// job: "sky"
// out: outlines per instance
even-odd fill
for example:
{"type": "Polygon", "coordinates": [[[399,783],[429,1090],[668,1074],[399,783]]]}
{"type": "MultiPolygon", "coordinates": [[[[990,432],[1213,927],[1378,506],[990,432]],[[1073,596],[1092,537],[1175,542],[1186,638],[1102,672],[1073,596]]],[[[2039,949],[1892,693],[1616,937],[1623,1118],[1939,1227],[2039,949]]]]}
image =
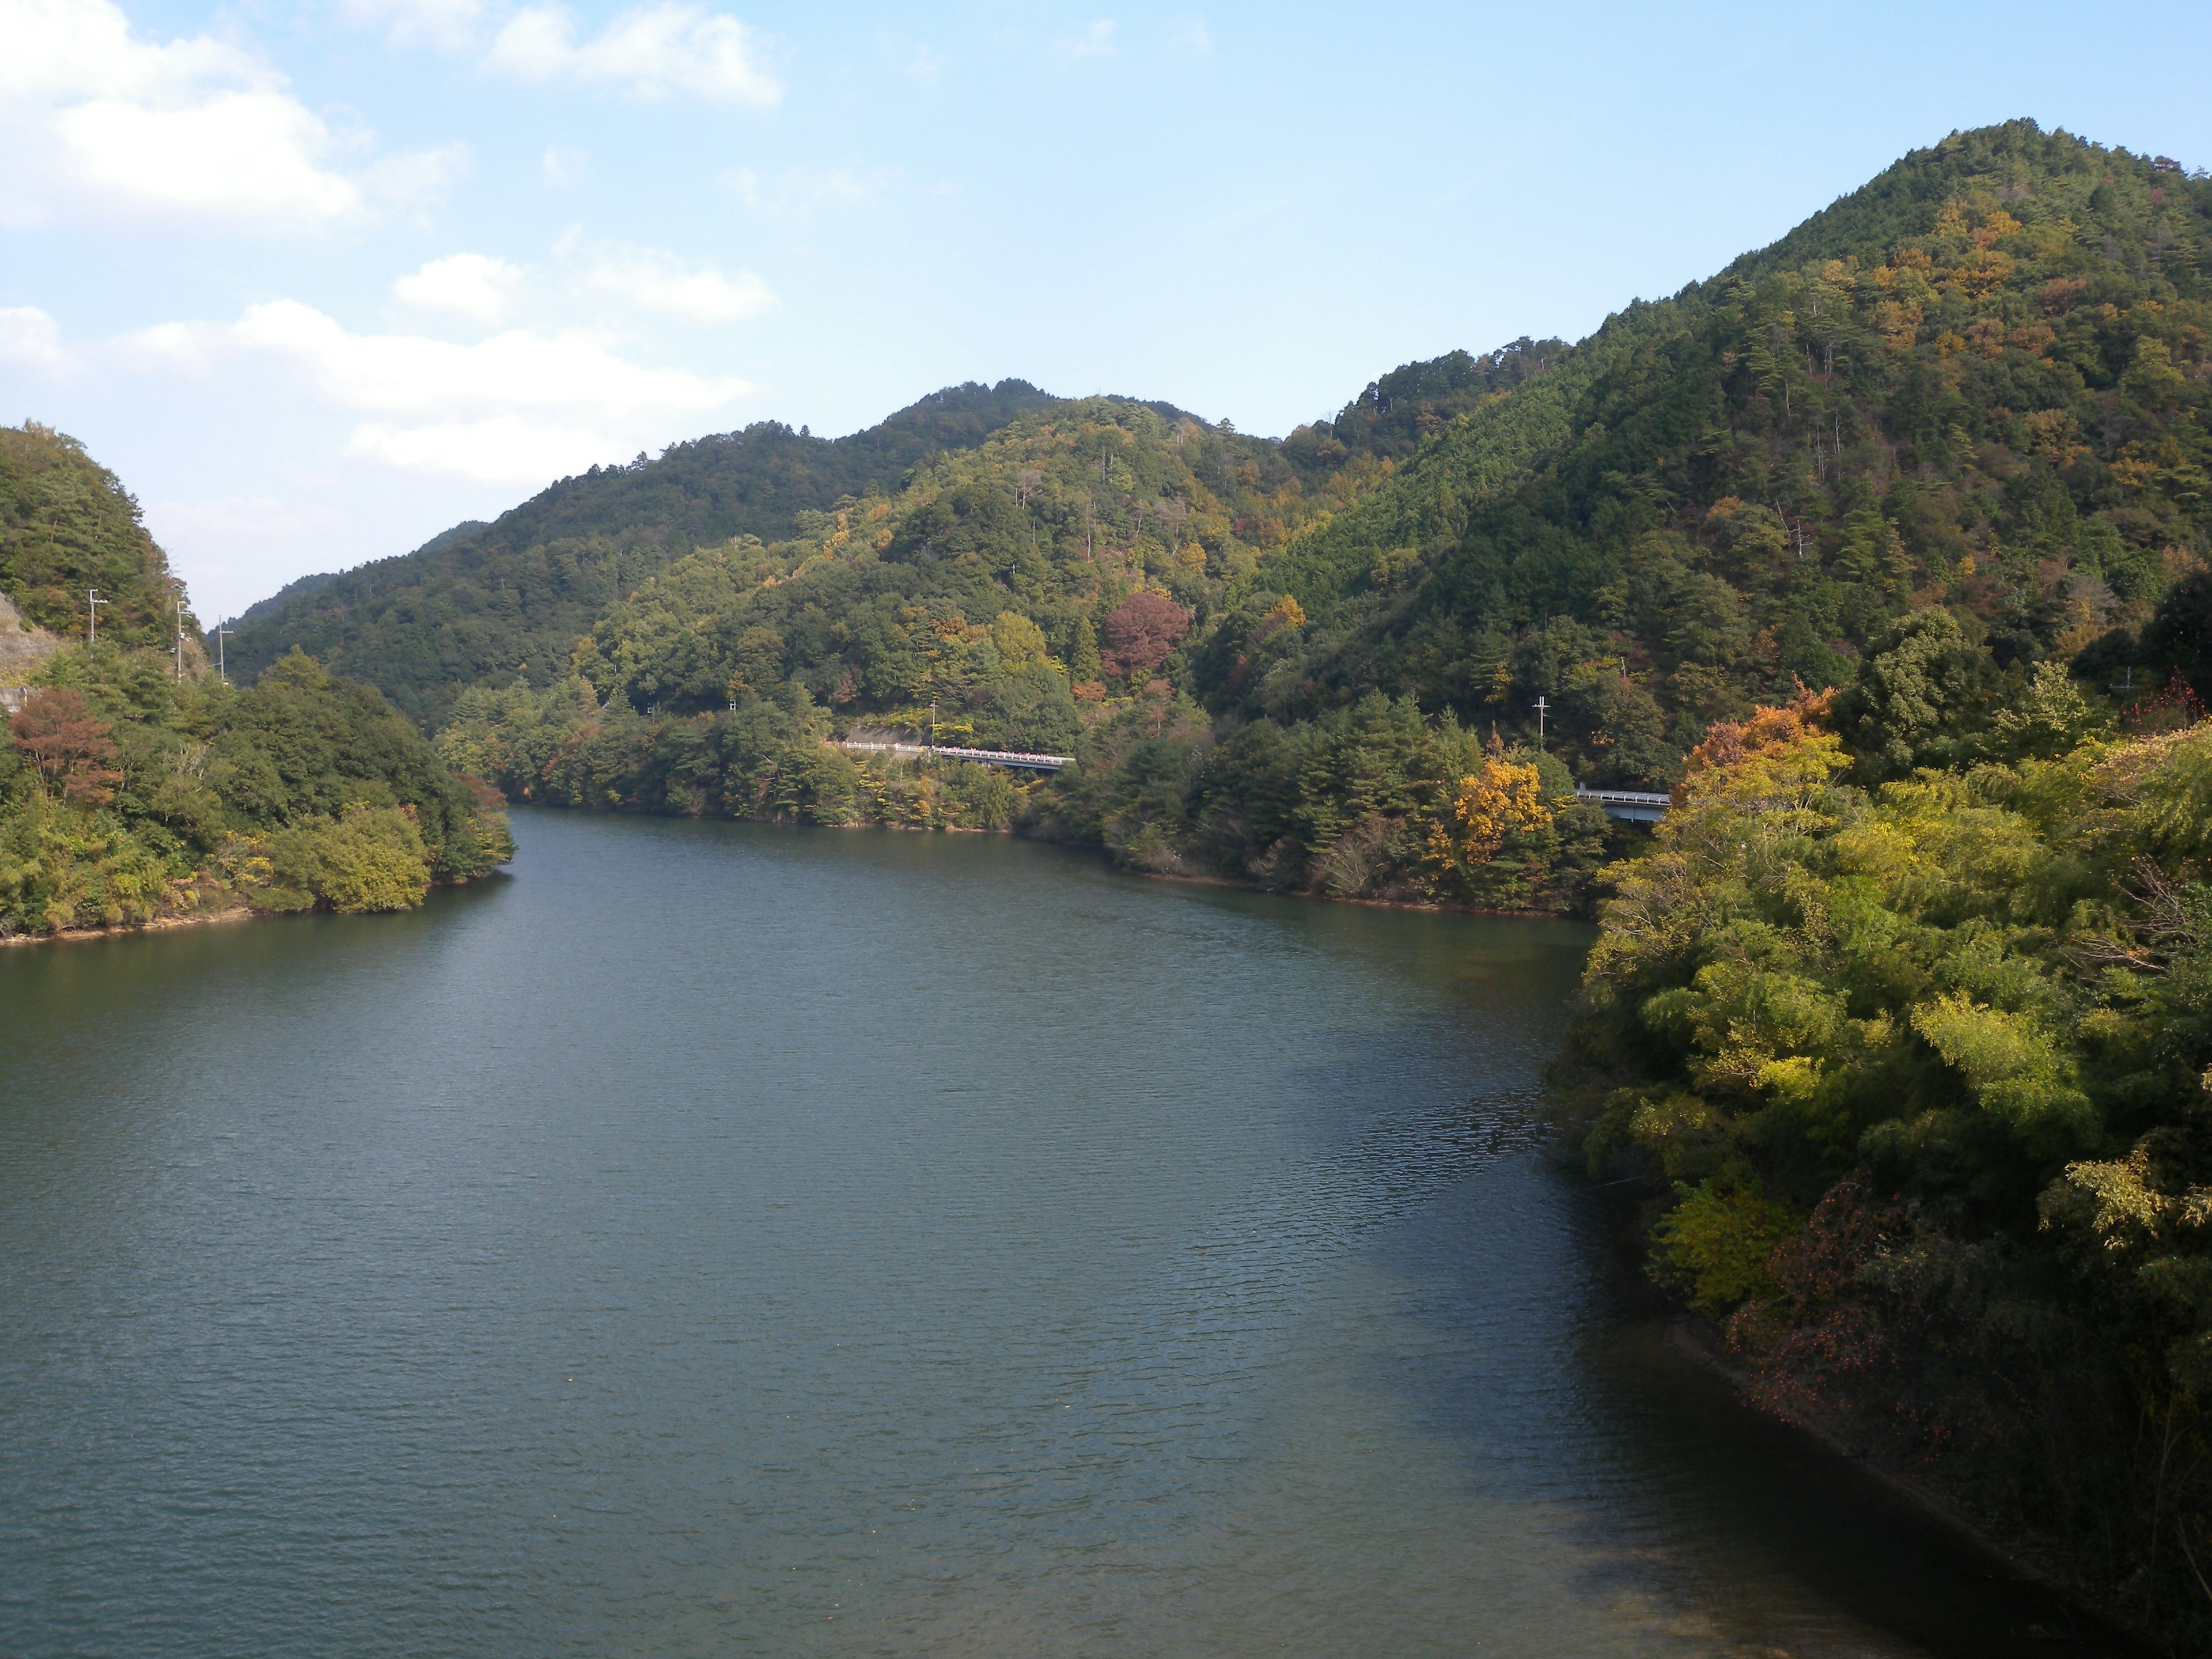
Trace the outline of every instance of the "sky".
{"type": "Polygon", "coordinates": [[[1625,304],[1707,276],[1947,131],[2020,116],[2193,167],[2212,165],[2212,5],[1889,4],[1212,5],[559,3],[557,0],[329,0],[308,6],[132,0],[0,0],[0,422],[34,419],[76,436],[134,492],[206,618],[233,614],[300,575],[405,552],[460,519],[491,517],[562,476],[769,417],[830,436],[859,428],[943,385],[1019,376],[1059,394],[1128,392],[1270,434],[1330,414],[1396,364],[1529,336],[1583,337],[1625,304]]]}

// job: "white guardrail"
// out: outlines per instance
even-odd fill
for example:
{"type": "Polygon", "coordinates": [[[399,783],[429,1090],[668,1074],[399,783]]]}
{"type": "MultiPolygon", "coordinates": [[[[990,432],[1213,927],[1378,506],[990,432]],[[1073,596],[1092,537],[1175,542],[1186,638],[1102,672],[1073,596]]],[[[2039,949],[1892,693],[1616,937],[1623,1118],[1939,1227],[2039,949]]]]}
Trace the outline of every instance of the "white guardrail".
{"type": "Polygon", "coordinates": [[[1589,789],[1577,785],[1575,791],[1577,799],[1597,805],[1610,816],[1629,822],[1654,823],[1664,818],[1671,799],[1668,794],[1622,790],[1589,789]]]}
{"type": "Polygon", "coordinates": [[[918,757],[933,756],[959,759],[1018,769],[1058,772],[1073,761],[1071,757],[1018,751],[1002,751],[973,748],[860,740],[842,740],[838,745],[849,750],[894,753],[918,757]]]}
{"type": "MultiPolygon", "coordinates": [[[[915,757],[936,756],[1020,769],[1056,772],[1071,763],[1073,757],[1040,753],[882,741],[849,739],[839,741],[839,747],[860,752],[887,752],[915,757]]],[[[1597,805],[1609,815],[1627,821],[1650,823],[1663,819],[1671,799],[1667,793],[1590,788],[1577,786],[1576,799],[1597,805]]]]}

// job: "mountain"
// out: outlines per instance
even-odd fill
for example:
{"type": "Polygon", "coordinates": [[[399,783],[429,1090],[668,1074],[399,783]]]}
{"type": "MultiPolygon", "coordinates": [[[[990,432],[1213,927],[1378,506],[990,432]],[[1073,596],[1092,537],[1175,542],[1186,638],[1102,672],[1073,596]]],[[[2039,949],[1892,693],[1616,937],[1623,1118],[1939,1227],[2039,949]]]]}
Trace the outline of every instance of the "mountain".
{"type": "MultiPolygon", "coordinates": [[[[457,525],[414,552],[342,574],[306,576],[238,617],[228,658],[246,680],[294,645],[374,683],[425,724],[437,725],[461,686],[516,674],[541,687],[565,672],[569,650],[600,612],[691,549],[749,536],[768,543],[786,542],[842,500],[894,494],[912,469],[941,453],[973,450],[1022,414],[1068,405],[1019,380],[948,388],[848,437],[826,441],[772,422],[674,447],[661,456],[562,480],[492,523],[457,525]]],[[[1248,441],[1278,484],[1292,477],[1324,507],[1339,507],[1383,477],[1451,418],[1540,374],[1565,349],[1561,342],[1522,340],[1479,358],[1460,350],[1381,376],[1332,420],[1301,428],[1282,444],[1248,441]]],[[[1174,424],[1190,417],[1163,401],[1109,399],[1174,424]]]]}
{"type": "Polygon", "coordinates": [[[1705,726],[1795,685],[1844,684],[1905,611],[1940,606],[1999,671],[2073,656],[2104,632],[2144,623],[2170,578],[2199,567],[2209,549],[2206,259],[2212,188],[2203,175],[2018,122],[1953,137],[1910,156],[1769,247],[1664,301],[1629,307],[1527,386],[1462,416],[1381,488],[1260,573],[1197,668],[1196,690],[1215,711],[1297,720],[1375,688],[1534,736],[1531,704],[1546,698],[1548,730],[1592,781],[1664,787],[1705,726]],[[1302,629],[1250,638],[1281,592],[1294,596],[1309,619],[1302,629]]]}
{"type": "Polygon", "coordinates": [[[295,645],[337,670],[375,684],[419,722],[435,725],[463,685],[520,672],[538,684],[565,672],[568,649],[601,610],[692,547],[744,534],[780,540],[796,532],[804,514],[829,509],[843,497],[894,489],[912,465],[946,448],[972,447],[1018,412],[1057,402],[1022,380],[969,384],[934,393],[863,432],[826,441],[770,421],[672,447],[662,455],[562,480],[491,523],[457,525],[412,552],[337,574],[305,578],[246,611],[225,649],[234,674],[248,682],[295,645]]]}

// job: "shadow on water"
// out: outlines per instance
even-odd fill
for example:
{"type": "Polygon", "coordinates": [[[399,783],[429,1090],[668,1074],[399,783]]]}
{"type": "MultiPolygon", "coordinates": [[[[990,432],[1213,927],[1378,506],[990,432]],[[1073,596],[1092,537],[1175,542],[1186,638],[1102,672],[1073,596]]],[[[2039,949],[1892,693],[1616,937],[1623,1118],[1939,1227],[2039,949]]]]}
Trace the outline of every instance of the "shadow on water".
{"type": "Polygon", "coordinates": [[[1541,1410],[1501,1411],[1497,1368],[1458,1354],[1401,1380],[1425,1420],[1456,1450],[1470,1479],[1537,1505],[1564,1499],[1583,1510],[1571,1529],[1588,1556],[1580,1576],[1590,1596],[1646,1600],[1734,1652],[1932,1655],[1945,1659],[2011,1659],[2028,1653],[2063,1659],[2148,1659],[2153,1650],[2117,1632],[1814,1437],[1748,1404],[1724,1378],[1669,1338],[1674,1316],[1621,1248],[1620,1217],[1574,1172],[1544,1156],[1521,1152],[1469,1175],[1441,1204],[1386,1241],[1405,1310],[1417,1320],[1485,1343],[1504,1313],[1519,1327],[1499,1347],[1531,1344],[1569,1358],[1572,1378],[1541,1410]],[[1524,1282],[1518,1306],[1500,1310],[1497,1228],[1540,1231],[1547,1218],[1568,1237],[1553,1277],[1524,1282]]]}

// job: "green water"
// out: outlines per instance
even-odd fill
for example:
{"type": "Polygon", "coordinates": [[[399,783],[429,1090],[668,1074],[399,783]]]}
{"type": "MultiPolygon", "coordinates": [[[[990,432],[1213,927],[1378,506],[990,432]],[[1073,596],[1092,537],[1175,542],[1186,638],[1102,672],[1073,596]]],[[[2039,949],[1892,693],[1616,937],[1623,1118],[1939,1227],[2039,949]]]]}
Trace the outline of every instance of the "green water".
{"type": "Polygon", "coordinates": [[[2010,1655],[2041,1605],[1670,1357],[1617,1269],[1597,1198],[1542,1158],[1536,1088],[1589,933],[1571,925],[1391,914],[1130,879],[1078,855],[1001,838],[898,836],[523,813],[514,873],[398,917],[300,919],[0,952],[0,1645],[7,1655],[2010,1655]]]}

